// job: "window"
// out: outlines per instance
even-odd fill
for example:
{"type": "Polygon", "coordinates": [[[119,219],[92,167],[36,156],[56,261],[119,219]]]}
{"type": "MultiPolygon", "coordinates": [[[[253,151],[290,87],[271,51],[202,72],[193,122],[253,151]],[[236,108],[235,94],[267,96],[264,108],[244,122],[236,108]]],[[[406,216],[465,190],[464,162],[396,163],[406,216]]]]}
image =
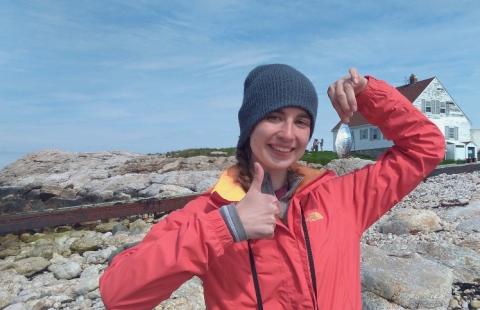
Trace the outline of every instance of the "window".
{"type": "Polygon", "coordinates": [[[368,128],[364,129],[360,129],[360,140],[364,140],[368,139],[368,128]]]}
{"type": "Polygon", "coordinates": [[[378,128],[370,128],[370,140],[380,140],[381,136],[380,138],[380,132],[378,128]]]}
{"type": "Polygon", "coordinates": [[[425,112],[430,113],[432,113],[432,102],[430,101],[426,101],[425,104],[425,112]]]}
{"type": "Polygon", "coordinates": [[[446,114],[446,103],[444,102],[440,102],[440,114],[446,114]]]}
{"type": "Polygon", "coordinates": [[[448,139],[458,140],[458,127],[452,127],[446,126],[445,129],[445,137],[448,139]]]}

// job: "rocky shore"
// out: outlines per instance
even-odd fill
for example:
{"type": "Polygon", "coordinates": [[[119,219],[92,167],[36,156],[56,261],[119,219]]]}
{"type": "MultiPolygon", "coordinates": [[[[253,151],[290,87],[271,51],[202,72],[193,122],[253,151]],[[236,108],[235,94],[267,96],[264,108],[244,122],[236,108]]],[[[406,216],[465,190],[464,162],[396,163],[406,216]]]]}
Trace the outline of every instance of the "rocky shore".
{"type": "MultiPolygon", "coordinates": [[[[394,309],[480,309],[480,172],[467,174],[441,175],[429,178],[423,182],[391,211],[365,233],[362,239],[362,282],[363,308],[369,310],[394,309]]],[[[222,170],[234,163],[234,158],[218,154],[188,158],[167,158],[161,155],[145,155],[121,152],[83,153],[69,153],[58,151],[47,151],[27,156],[0,171],[0,215],[26,211],[120,200],[124,201],[145,197],[163,197],[204,191],[212,185],[222,170]]],[[[107,266],[109,257],[127,244],[139,242],[154,223],[161,221],[163,217],[139,216],[130,218],[51,228],[40,231],[0,236],[0,309],[104,309],[98,290],[98,277],[107,266]]],[[[170,299],[161,303],[156,309],[205,309],[201,280],[194,278],[175,291],[170,299]]],[[[342,174],[369,163],[358,158],[333,161],[326,167],[342,174]]]]}

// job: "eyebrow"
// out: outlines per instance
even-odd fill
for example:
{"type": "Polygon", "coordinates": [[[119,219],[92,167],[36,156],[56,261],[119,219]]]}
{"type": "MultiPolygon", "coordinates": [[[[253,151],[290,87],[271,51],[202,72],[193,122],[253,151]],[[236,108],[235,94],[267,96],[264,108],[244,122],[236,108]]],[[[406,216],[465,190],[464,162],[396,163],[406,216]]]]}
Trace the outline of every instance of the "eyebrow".
{"type": "MultiPolygon", "coordinates": [[[[306,118],[310,119],[310,117],[308,113],[303,111],[296,116],[302,118],[306,118]]],[[[278,113],[283,114],[285,114],[284,109],[286,108],[282,108],[277,110],[276,110],[268,114],[278,113]]]]}

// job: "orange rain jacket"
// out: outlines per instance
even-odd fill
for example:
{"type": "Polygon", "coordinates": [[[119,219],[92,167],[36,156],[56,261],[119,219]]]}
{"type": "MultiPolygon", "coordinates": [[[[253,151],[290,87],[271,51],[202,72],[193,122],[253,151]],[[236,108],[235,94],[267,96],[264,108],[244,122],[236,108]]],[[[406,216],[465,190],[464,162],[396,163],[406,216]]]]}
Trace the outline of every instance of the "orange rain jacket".
{"type": "MultiPolygon", "coordinates": [[[[369,76],[368,86],[357,98],[359,112],[372,124],[378,126],[386,138],[394,141],[394,145],[374,163],[347,175],[337,177],[333,172],[296,166],[296,173],[305,176],[290,201],[285,223],[278,219],[273,239],[251,240],[264,309],[361,309],[360,258],[360,239],[363,232],[408,193],[434,169],[444,156],[444,138],[439,129],[394,88],[369,76]],[[301,218],[302,210],[306,220],[313,256],[317,287],[314,293],[301,218]]],[[[170,296],[175,289],[196,274],[203,280],[205,301],[208,309],[256,309],[257,303],[250,265],[247,241],[235,243],[218,209],[225,204],[241,200],[245,193],[235,181],[236,168],[231,168],[224,172],[213,189],[187,204],[183,209],[174,212],[153,227],[140,244],[117,255],[100,279],[100,291],[107,309],[151,309],[170,296]]]]}

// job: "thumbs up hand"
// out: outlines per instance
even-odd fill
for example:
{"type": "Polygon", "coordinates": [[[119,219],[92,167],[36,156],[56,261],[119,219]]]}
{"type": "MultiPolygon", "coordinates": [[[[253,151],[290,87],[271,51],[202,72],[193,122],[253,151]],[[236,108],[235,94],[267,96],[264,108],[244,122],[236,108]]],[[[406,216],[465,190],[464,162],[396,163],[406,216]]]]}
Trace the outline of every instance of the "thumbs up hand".
{"type": "Polygon", "coordinates": [[[261,189],[264,176],[264,171],[261,165],[257,161],[254,165],[254,177],[251,185],[246,195],[237,205],[237,211],[244,228],[247,235],[248,239],[254,239],[273,238],[276,224],[276,217],[278,217],[280,212],[280,207],[278,199],[272,195],[262,193],[261,189]]]}

